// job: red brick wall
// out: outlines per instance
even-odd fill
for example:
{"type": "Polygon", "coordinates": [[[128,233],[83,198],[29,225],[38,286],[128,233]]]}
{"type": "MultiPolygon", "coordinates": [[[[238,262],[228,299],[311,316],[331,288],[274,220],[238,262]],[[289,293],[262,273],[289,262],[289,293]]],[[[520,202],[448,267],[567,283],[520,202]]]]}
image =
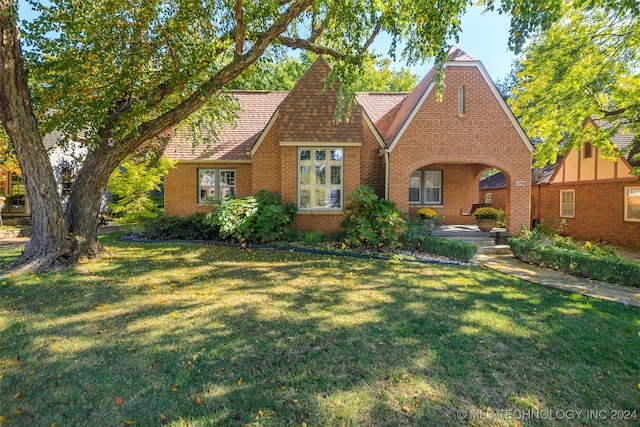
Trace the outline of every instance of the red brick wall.
{"type": "Polygon", "coordinates": [[[492,196],[492,206],[497,209],[505,210],[506,208],[507,198],[508,194],[506,188],[497,188],[499,189],[480,190],[479,199],[479,203],[484,203],[486,199],[486,194],[491,192],[492,196]]]}
{"type": "Polygon", "coordinates": [[[252,163],[252,195],[263,189],[276,193],[281,193],[281,176],[280,172],[281,154],[280,147],[278,143],[278,129],[280,125],[280,119],[276,121],[264,138],[259,148],[254,155],[252,163]]]}
{"type": "Polygon", "coordinates": [[[534,217],[557,223],[561,222],[560,213],[560,190],[575,190],[575,218],[566,218],[566,224],[562,228],[562,234],[579,239],[605,243],[636,249],[640,248],[640,222],[634,222],[624,221],[624,186],[638,185],[638,180],[624,180],[626,181],[581,184],[545,185],[533,186],[532,191],[534,202],[534,217]]]}
{"type": "Polygon", "coordinates": [[[373,188],[379,198],[385,198],[385,161],[384,156],[379,154],[381,147],[368,124],[363,120],[362,122],[364,138],[360,153],[360,183],[367,185],[373,188]]]}
{"type": "Polygon", "coordinates": [[[235,169],[236,173],[236,193],[238,197],[244,197],[252,194],[252,181],[251,164],[246,163],[196,162],[178,162],[175,168],[171,169],[165,177],[164,200],[165,198],[165,214],[170,216],[172,215],[185,216],[198,212],[209,212],[210,208],[205,205],[199,205],[197,202],[198,190],[198,168],[212,168],[235,169]]]}
{"type": "Polygon", "coordinates": [[[519,232],[522,225],[528,226],[530,222],[530,176],[531,154],[477,68],[465,66],[448,66],[446,70],[445,87],[441,103],[437,101],[435,89],[430,93],[390,155],[389,198],[403,211],[409,211],[407,191],[410,174],[416,170],[438,164],[449,165],[450,169],[445,171],[443,206],[440,210],[445,216],[445,222],[461,223],[468,217],[459,217],[459,208],[464,207],[468,208],[479,201],[478,174],[489,167],[500,168],[508,178],[509,198],[507,205],[507,229],[513,234],[519,232]],[[465,112],[463,117],[458,116],[458,86],[465,86],[465,112]],[[523,180],[526,186],[516,187],[515,180],[523,180]],[[455,185],[451,190],[445,186],[455,185]],[[462,179],[456,183],[455,178],[462,179]],[[468,165],[463,167],[452,165],[468,165]]]}

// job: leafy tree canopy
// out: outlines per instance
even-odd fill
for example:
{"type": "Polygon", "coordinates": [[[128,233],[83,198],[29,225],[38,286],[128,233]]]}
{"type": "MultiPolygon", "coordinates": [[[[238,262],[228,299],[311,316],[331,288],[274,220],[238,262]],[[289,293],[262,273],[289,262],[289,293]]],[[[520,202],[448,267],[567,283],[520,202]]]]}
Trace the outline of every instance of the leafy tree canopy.
{"type": "MultiPolygon", "coordinates": [[[[242,75],[226,86],[232,89],[249,90],[287,91],[292,89],[315,60],[318,55],[305,51],[298,57],[286,56],[280,60],[270,61],[260,61],[252,66],[242,75]]],[[[392,69],[390,58],[381,58],[372,57],[364,59],[362,77],[356,81],[353,87],[356,92],[409,92],[415,87],[418,77],[408,69],[403,67],[398,70],[392,69]]]]}
{"type": "MultiPolygon", "coordinates": [[[[565,4],[561,10],[561,19],[553,24],[525,48],[518,67],[517,76],[518,83],[514,88],[511,101],[512,107],[529,136],[540,141],[536,146],[536,166],[540,167],[549,162],[555,162],[557,154],[572,148],[580,148],[586,140],[603,149],[604,154],[612,158],[620,154],[610,142],[610,137],[616,132],[635,132],[635,147],[640,148],[638,141],[640,137],[640,10],[635,0],[635,7],[624,8],[631,2],[621,2],[618,9],[612,11],[610,2],[583,2],[576,1],[565,4]],[[596,131],[590,126],[582,126],[587,117],[606,121],[614,126],[605,126],[596,131]]],[[[636,167],[635,171],[640,175],[640,168],[636,167]]]]}

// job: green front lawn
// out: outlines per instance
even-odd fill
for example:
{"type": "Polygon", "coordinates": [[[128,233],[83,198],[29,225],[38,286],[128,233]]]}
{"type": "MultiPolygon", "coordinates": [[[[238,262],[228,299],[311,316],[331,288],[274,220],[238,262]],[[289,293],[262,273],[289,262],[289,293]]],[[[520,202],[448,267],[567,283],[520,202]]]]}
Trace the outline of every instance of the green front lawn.
{"type": "MultiPolygon", "coordinates": [[[[138,425],[204,426],[209,425],[352,425],[485,426],[504,425],[582,425],[579,417],[564,421],[536,419],[559,415],[561,411],[584,411],[581,416],[586,425],[637,425],[638,421],[586,420],[586,410],[638,410],[640,406],[640,310],[542,287],[479,268],[333,257],[274,250],[247,250],[191,244],[127,244],[108,240],[111,258],[54,274],[27,274],[0,278],[0,416],[5,425],[51,426],[138,425]],[[481,419],[458,419],[460,410],[481,419]],[[530,413],[534,420],[515,420],[530,413]]],[[[0,265],[17,256],[17,251],[0,252],[0,265]]]]}

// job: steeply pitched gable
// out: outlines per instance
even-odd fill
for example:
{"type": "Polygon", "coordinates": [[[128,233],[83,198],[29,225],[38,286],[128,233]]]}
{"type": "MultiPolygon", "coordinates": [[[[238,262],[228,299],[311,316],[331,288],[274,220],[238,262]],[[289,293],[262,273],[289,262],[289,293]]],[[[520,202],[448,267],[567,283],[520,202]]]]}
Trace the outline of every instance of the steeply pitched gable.
{"type": "Polygon", "coordinates": [[[281,103],[278,112],[280,125],[278,138],[282,142],[358,142],[362,141],[361,106],[357,103],[353,107],[349,120],[342,120],[339,124],[334,123],[337,102],[338,82],[327,88],[326,82],[331,68],[321,55],[313,64],[281,103]]]}
{"type": "MultiPolygon", "coordinates": [[[[409,124],[428,96],[434,89],[435,83],[436,69],[434,66],[418,84],[414,90],[404,99],[390,127],[386,133],[386,138],[389,151],[397,144],[409,124]]],[[[455,46],[452,46],[448,52],[449,60],[444,66],[446,74],[446,68],[450,66],[465,66],[476,67],[482,76],[498,103],[509,119],[518,133],[523,143],[528,148],[530,152],[533,152],[533,147],[521,126],[500,94],[481,62],[455,46]]]]}

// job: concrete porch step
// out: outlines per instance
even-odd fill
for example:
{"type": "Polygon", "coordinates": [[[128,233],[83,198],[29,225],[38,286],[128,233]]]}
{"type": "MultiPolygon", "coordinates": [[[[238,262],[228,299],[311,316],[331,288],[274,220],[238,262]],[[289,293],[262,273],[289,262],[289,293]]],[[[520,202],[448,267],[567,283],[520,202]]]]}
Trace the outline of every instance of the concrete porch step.
{"type": "Polygon", "coordinates": [[[512,255],[509,245],[493,245],[491,246],[479,247],[478,253],[486,255],[512,255]]]}
{"type": "Polygon", "coordinates": [[[493,238],[485,237],[460,236],[459,236],[448,236],[447,239],[460,241],[463,242],[473,244],[481,248],[487,247],[491,247],[495,245],[495,242],[493,238]]]}

